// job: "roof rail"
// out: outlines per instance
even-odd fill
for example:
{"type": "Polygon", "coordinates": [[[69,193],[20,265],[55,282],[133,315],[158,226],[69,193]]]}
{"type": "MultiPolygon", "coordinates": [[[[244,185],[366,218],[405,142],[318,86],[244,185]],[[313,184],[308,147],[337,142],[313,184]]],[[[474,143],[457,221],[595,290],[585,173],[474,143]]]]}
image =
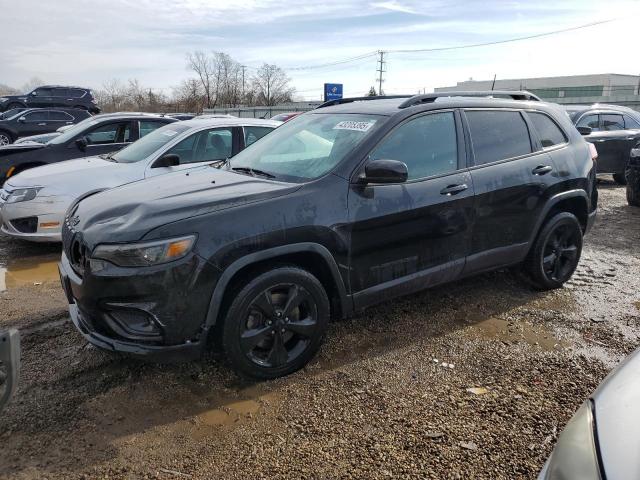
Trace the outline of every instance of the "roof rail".
{"type": "Polygon", "coordinates": [[[447,91],[413,96],[399,105],[399,108],[405,108],[426,103],[433,103],[437,98],[452,97],[469,97],[508,98],[515,100],[521,100],[542,101],[539,97],[532,93],[527,91],[512,91],[492,90],[490,91],[447,91]]]}
{"type": "Polygon", "coordinates": [[[385,99],[410,98],[412,95],[391,95],[387,96],[374,96],[354,97],[344,98],[327,101],[315,108],[317,109],[330,106],[360,101],[378,100],[385,99]]]}

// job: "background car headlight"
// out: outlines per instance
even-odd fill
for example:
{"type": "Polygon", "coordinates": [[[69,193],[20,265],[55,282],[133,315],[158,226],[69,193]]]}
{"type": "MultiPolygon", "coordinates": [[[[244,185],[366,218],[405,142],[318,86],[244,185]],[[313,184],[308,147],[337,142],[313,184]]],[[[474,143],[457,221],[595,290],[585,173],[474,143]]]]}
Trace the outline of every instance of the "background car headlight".
{"type": "Polygon", "coordinates": [[[196,236],[192,235],[190,236],[142,243],[122,244],[107,244],[99,245],[93,250],[92,258],[104,260],[122,267],[127,267],[150,266],[170,262],[181,258],[187,255],[191,250],[195,242],[196,236]]]}
{"type": "Polygon", "coordinates": [[[9,203],[13,203],[34,200],[38,193],[43,187],[30,187],[28,188],[20,188],[9,192],[6,202],[9,203]]]}
{"type": "Polygon", "coordinates": [[[601,479],[596,450],[594,434],[594,426],[591,402],[587,400],[571,419],[560,436],[544,472],[538,480],[562,480],[566,479],[597,480],[601,479]]]}

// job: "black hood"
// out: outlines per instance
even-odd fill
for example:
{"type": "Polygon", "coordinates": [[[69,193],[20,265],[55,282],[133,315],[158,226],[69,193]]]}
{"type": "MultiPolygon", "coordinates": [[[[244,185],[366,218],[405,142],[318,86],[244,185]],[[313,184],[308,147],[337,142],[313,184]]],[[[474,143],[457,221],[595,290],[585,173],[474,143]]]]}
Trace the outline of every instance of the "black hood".
{"type": "Polygon", "coordinates": [[[81,232],[87,247],[92,248],[99,243],[128,242],[140,240],[150,231],[156,228],[173,222],[287,194],[299,189],[301,185],[278,182],[239,174],[207,166],[190,170],[167,174],[118,187],[86,198],[72,211],[71,219],[75,231],[81,232]]]}

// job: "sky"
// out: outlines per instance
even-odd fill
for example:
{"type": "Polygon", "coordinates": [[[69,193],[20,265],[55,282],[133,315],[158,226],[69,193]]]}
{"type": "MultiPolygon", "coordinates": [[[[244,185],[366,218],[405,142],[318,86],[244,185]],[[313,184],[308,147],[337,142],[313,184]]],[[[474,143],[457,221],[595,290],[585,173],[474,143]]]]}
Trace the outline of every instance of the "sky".
{"type": "Polygon", "coordinates": [[[98,88],[107,80],[137,78],[144,86],[168,92],[183,79],[193,75],[186,69],[186,53],[197,50],[223,51],[247,67],[247,75],[264,62],[284,67],[301,99],[320,99],[324,82],[344,83],[344,95],[363,95],[377,83],[377,50],[387,51],[383,89],[386,94],[413,93],[470,79],[521,78],[598,73],[640,74],[637,54],[640,0],[531,0],[527,1],[455,0],[326,0],[320,1],[254,0],[61,0],[1,0],[3,47],[0,51],[0,83],[19,87],[35,76],[49,83],[70,84],[98,88]],[[496,45],[435,52],[403,53],[394,50],[435,48],[494,42],[570,28],[603,21],[607,23],[539,38],[496,45]],[[323,65],[369,54],[357,60],[328,66],[323,65]]]}

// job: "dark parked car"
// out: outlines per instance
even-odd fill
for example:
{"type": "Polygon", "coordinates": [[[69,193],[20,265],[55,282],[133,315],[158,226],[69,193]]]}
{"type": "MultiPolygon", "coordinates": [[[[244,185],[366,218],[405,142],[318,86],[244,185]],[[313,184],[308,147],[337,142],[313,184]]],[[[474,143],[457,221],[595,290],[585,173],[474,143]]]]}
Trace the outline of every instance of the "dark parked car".
{"type": "Polygon", "coordinates": [[[5,95],[0,98],[0,111],[16,108],[31,108],[38,107],[42,108],[55,107],[61,107],[85,109],[92,113],[99,113],[100,110],[96,104],[91,90],[86,88],[54,85],[48,85],[35,88],[34,90],[26,94],[20,95],[5,95]]]}
{"type": "Polygon", "coordinates": [[[15,108],[7,110],[1,113],[0,114],[0,120],[7,119],[23,111],[28,109],[25,107],[22,108],[15,108]]]}
{"type": "Polygon", "coordinates": [[[75,124],[91,116],[88,111],[80,109],[51,109],[35,108],[21,111],[10,117],[0,120],[0,146],[7,145],[21,137],[36,135],[54,132],[62,126],[75,124]]]}
{"type": "Polygon", "coordinates": [[[625,176],[627,184],[626,191],[627,200],[629,205],[640,207],[640,142],[631,150],[629,161],[626,169],[625,176]]]}
{"type": "Polygon", "coordinates": [[[0,147],[0,186],[10,177],[26,169],[70,159],[106,154],[118,150],[148,133],[168,123],[178,121],[172,118],[142,114],[108,114],[94,117],[83,121],[44,144],[30,143],[25,143],[0,147]]]}
{"type": "Polygon", "coordinates": [[[640,350],[636,350],[611,372],[568,423],[559,437],[556,445],[537,480],[573,479],[578,480],[627,480],[640,478],[640,461],[637,450],[640,446],[640,434],[637,429],[640,422],[640,350]]]}
{"type": "Polygon", "coordinates": [[[544,102],[481,98],[448,97],[445,93],[398,98],[345,99],[329,102],[286,123],[217,168],[207,167],[133,183],[90,196],[71,206],[62,230],[63,248],[60,270],[73,322],[86,339],[99,347],[163,359],[200,355],[210,338],[220,345],[235,370],[260,379],[286,375],[305,365],[315,355],[326,333],[329,317],[344,317],[356,310],[402,295],[489,270],[520,264],[538,289],[560,288],[572,275],[580,258],[583,236],[592,225],[596,210],[595,168],[589,147],[564,112],[544,102]]]}
{"type": "Polygon", "coordinates": [[[612,174],[615,181],[620,184],[625,185],[625,168],[632,148],[640,139],[640,114],[629,108],[615,105],[596,104],[589,106],[566,106],[567,112],[579,131],[584,134],[587,141],[595,144],[598,152],[597,167],[597,174],[612,174]]]}

